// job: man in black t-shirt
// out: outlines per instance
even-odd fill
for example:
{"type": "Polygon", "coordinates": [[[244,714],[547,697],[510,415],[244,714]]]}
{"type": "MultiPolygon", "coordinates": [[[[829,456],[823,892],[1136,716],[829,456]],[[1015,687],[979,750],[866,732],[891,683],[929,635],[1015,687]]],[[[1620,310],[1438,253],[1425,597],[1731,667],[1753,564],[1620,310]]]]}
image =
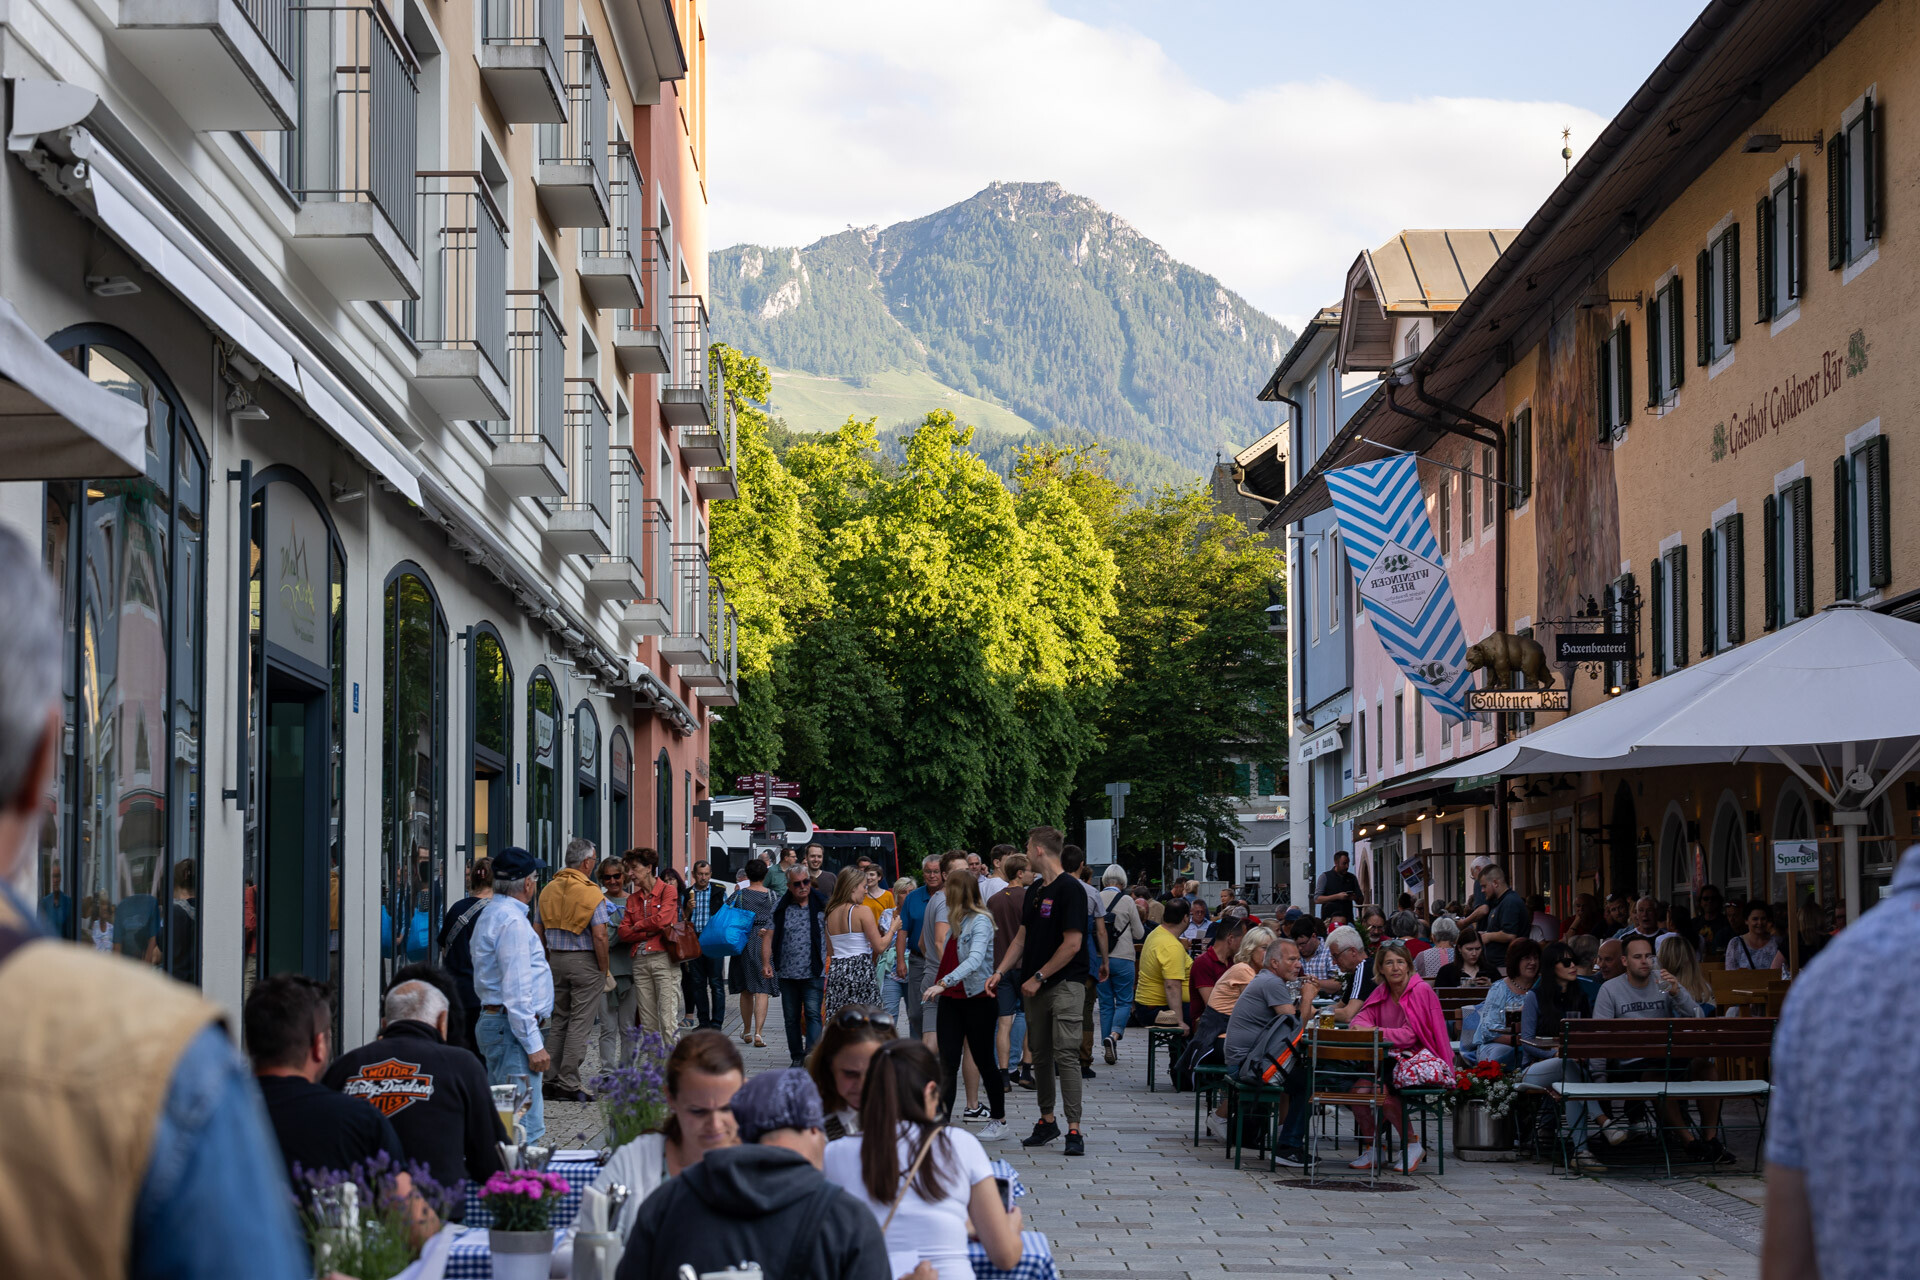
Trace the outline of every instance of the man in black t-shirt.
{"type": "Polygon", "coordinates": [[[1065,1153],[1083,1156],[1086,1147],[1079,1126],[1082,1114],[1082,1081],[1078,1053],[1084,1017],[1084,996],[1089,970],[1082,943],[1089,927],[1087,890],[1073,877],[1064,874],[1061,862],[1065,836],[1053,827],[1036,827],[1028,835],[1027,854],[1041,881],[1029,887],[1022,909],[1022,924],[989,981],[988,992],[995,993],[1010,971],[1019,970],[1037,1082],[1037,1099],[1042,1116],[1023,1146],[1038,1147],[1061,1135],[1054,1113],[1056,1079],[1068,1121],[1065,1153]]]}
{"type": "Polygon", "coordinates": [[[1489,864],[1480,872],[1480,883],[1487,900],[1488,914],[1480,935],[1483,942],[1485,962],[1504,974],[1508,947],[1513,941],[1531,937],[1532,914],[1521,897],[1509,887],[1504,869],[1497,864],[1489,864]]]}
{"type": "Polygon", "coordinates": [[[1356,905],[1361,889],[1358,879],[1349,871],[1350,855],[1345,850],[1335,853],[1334,868],[1320,875],[1314,901],[1323,920],[1331,920],[1336,917],[1350,923],[1355,918],[1356,905]]]}

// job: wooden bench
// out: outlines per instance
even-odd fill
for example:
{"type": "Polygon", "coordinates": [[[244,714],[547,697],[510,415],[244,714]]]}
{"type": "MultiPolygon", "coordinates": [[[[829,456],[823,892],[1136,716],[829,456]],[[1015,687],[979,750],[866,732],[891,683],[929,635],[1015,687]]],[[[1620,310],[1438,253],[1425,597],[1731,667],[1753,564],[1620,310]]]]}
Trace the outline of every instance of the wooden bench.
{"type": "MultiPolygon", "coordinates": [[[[1777,1020],[1772,1018],[1697,1018],[1693,1019],[1568,1019],[1562,1024],[1560,1055],[1575,1062],[1605,1060],[1613,1064],[1632,1063],[1634,1072],[1650,1074],[1654,1079],[1554,1082],[1547,1089],[1557,1102],[1643,1101],[1658,1111],[1663,1103],[1677,1099],[1705,1102],[1751,1099],[1759,1116],[1752,1129],[1763,1130],[1770,1085],[1766,1070],[1777,1020]],[[1695,1078],[1693,1072],[1717,1060],[1747,1064],[1752,1078],[1695,1078]]],[[[1669,1177],[1674,1163],[1665,1123],[1655,1124],[1669,1177]]],[[[1572,1130],[1565,1124],[1564,1109],[1558,1123],[1563,1154],[1571,1161],[1572,1130]]],[[[1760,1172],[1757,1153],[1754,1172],[1760,1172]]]]}

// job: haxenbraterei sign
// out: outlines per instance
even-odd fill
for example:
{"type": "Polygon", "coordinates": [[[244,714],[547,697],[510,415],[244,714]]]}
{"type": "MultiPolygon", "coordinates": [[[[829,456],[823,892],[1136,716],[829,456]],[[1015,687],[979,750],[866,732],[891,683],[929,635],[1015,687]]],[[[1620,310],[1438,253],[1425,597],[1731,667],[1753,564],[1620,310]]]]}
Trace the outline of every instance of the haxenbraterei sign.
{"type": "Polygon", "coordinates": [[[1570,710],[1569,691],[1565,689],[1542,689],[1538,690],[1470,690],[1467,696],[1467,705],[1470,712],[1523,713],[1570,710]]]}
{"type": "Polygon", "coordinates": [[[1608,633],[1561,634],[1556,637],[1556,662],[1563,664],[1589,662],[1625,662],[1631,659],[1632,638],[1624,633],[1608,633]]]}

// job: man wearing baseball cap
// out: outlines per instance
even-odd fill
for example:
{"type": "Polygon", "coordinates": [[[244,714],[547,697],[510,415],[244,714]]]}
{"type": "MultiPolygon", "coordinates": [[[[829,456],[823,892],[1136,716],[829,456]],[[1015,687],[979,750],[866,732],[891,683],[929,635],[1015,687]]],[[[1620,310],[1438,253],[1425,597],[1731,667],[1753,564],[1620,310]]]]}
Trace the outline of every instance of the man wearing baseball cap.
{"type": "Polygon", "coordinates": [[[615,1280],[673,1280],[685,1264],[698,1274],[756,1262],[765,1280],[832,1277],[836,1280],[893,1280],[888,1254],[878,1223],[864,1205],[824,1178],[824,1116],[817,1089],[804,1068],[765,1072],[751,1079],[734,1095],[731,1106],[741,1145],[713,1150],[643,1202],[615,1280]]]}
{"type": "Polygon", "coordinates": [[[531,1103],[523,1122],[527,1143],[538,1143],[545,1131],[541,1082],[537,1077],[552,1067],[539,1024],[554,1011],[554,985],[545,950],[528,917],[537,881],[538,861],[525,849],[509,846],[493,859],[494,893],[472,930],[471,950],[475,990],[482,1008],[475,1028],[476,1042],[487,1063],[489,1085],[513,1084],[516,1075],[527,1075],[532,1088],[531,1103]]]}

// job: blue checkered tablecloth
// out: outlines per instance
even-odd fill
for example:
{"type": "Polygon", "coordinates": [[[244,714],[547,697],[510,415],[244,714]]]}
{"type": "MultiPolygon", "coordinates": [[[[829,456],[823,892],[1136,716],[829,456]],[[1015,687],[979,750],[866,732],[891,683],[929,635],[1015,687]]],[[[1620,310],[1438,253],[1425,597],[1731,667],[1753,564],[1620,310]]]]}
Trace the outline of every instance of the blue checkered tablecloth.
{"type": "MultiPolygon", "coordinates": [[[[571,1224],[579,1209],[583,1192],[598,1176],[600,1165],[598,1154],[591,1150],[570,1149],[556,1152],[546,1170],[565,1178],[570,1188],[569,1193],[562,1198],[550,1221],[555,1230],[560,1230],[571,1224]]],[[[464,1225],[481,1228],[491,1227],[491,1216],[482,1198],[482,1183],[468,1183],[464,1225]]]]}
{"type": "MultiPolygon", "coordinates": [[[[1022,1257],[1014,1268],[1006,1270],[995,1268],[991,1263],[983,1246],[976,1241],[969,1242],[969,1258],[977,1280],[1059,1280],[1060,1274],[1045,1234],[1035,1231],[1022,1231],[1022,1257]]],[[[449,1269],[448,1277],[454,1273],[449,1269]]]]}
{"type": "Polygon", "coordinates": [[[1018,1199],[1026,1195],[1027,1191],[1014,1168],[1009,1162],[997,1159],[990,1162],[993,1176],[1009,1182],[1012,1198],[1018,1199]]]}

